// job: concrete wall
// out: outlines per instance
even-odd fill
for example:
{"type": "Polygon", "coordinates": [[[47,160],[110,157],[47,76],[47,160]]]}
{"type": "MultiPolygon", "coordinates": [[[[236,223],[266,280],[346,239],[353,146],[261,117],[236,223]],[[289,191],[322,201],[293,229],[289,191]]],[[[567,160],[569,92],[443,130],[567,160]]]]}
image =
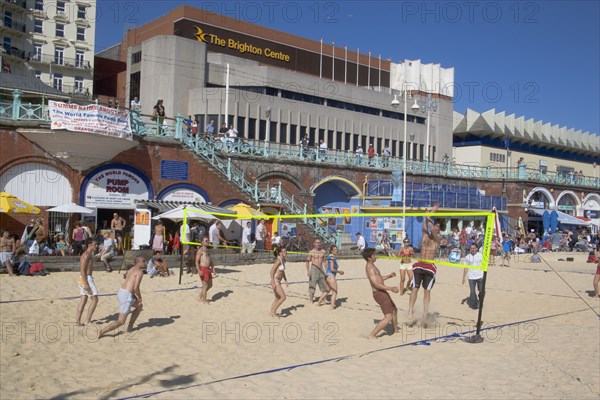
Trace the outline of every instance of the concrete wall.
{"type": "Polygon", "coordinates": [[[167,117],[173,118],[180,112],[183,116],[188,108],[188,91],[205,86],[206,46],[202,43],[173,36],[156,36],[142,44],[141,80],[140,97],[143,114],[151,114],[158,99],[163,99],[167,117]]]}

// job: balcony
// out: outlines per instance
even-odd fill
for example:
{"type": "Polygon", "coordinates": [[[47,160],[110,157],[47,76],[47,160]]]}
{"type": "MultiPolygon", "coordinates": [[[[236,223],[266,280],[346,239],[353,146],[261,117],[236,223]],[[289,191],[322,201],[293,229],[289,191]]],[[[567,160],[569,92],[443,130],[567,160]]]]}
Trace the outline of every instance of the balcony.
{"type": "Polygon", "coordinates": [[[17,61],[25,60],[25,52],[22,50],[14,46],[10,48],[6,48],[4,47],[0,48],[0,52],[2,56],[17,61]]]}
{"type": "Polygon", "coordinates": [[[26,33],[26,25],[24,24],[9,20],[4,19],[0,19],[0,32],[3,31],[7,31],[12,33],[16,33],[20,35],[26,33]]]}
{"type": "Polygon", "coordinates": [[[7,10],[11,9],[12,10],[23,11],[27,9],[26,6],[26,0],[3,0],[1,5],[4,5],[7,10]]]}
{"type": "Polygon", "coordinates": [[[29,54],[28,62],[32,63],[47,64],[51,64],[54,66],[87,71],[91,73],[93,69],[91,65],[90,61],[82,60],[66,57],[57,57],[53,55],[43,54],[29,54]]]}
{"type": "Polygon", "coordinates": [[[57,11],[55,17],[54,15],[54,20],[60,22],[65,23],[69,22],[69,18],[66,12],[67,11],[57,11]]]}

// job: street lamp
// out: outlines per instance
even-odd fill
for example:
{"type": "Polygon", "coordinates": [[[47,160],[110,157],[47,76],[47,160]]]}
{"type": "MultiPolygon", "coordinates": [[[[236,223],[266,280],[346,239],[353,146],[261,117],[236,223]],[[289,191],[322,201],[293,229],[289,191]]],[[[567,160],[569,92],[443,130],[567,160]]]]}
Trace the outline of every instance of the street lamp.
{"type": "Polygon", "coordinates": [[[428,94],[426,100],[422,105],[422,109],[421,111],[427,114],[426,140],[425,155],[425,162],[426,170],[430,169],[429,168],[429,160],[430,150],[429,146],[430,140],[430,121],[432,112],[436,112],[438,107],[438,103],[433,101],[431,94],[428,94]]]}
{"type": "MultiPolygon", "coordinates": [[[[407,159],[407,124],[408,104],[408,100],[409,94],[406,85],[406,81],[403,84],[403,90],[401,94],[403,98],[404,104],[404,120],[403,124],[404,128],[403,155],[403,192],[402,194],[403,198],[402,202],[403,210],[403,228],[405,237],[407,237],[406,232],[406,181],[407,159]]],[[[397,108],[400,106],[400,102],[397,98],[396,93],[391,103],[392,108],[397,108]]],[[[411,108],[413,112],[417,112],[420,108],[416,101],[411,108]]]]}

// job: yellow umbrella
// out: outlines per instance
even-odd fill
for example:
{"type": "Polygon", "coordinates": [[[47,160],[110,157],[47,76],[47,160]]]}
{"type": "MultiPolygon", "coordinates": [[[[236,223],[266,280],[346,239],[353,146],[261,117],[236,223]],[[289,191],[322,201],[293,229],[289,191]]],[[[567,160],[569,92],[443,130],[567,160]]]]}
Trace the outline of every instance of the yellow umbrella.
{"type": "Polygon", "coordinates": [[[227,208],[233,211],[236,211],[237,215],[237,219],[249,219],[262,218],[267,217],[267,215],[259,211],[244,203],[240,203],[238,204],[227,208]]]}
{"type": "Polygon", "coordinates": [[[0,192],[0,212],[11,214],[40,214],[41,210],[35,206],[31,205],[24,201],[19,199],[11,194],[6,192],[0,192]]]}

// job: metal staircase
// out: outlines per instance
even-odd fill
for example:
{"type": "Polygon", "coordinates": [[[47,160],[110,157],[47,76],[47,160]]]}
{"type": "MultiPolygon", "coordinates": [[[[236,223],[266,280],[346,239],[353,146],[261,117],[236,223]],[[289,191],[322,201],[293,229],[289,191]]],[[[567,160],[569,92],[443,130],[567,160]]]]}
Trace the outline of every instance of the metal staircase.
{"type": "Polygon", "coordinates": [[[184,132],[183,118],[178,116],[175,126],[169,126],[154,124],[146,124],[132,111],[131,129],[136,135],[172,138],[181,142],[183,146],[193,152],[195,156],[199,157],[209,162],[213,169],[222,175],[256,203],[271,203],[280,204],[287,215],[299,215],[303,225],[315,236],[320,238],[326,244],[340,246],[341,236],[336,232],[329,231],[326,224],[322,225],[318,218],[307,216],[307,206],[304,202],[301,206],[294,198],[294,195],[282,188],[280,183],[274,187],[269,183],[262,183],[255,179],[249,178],[245,172],[229,154],[237,154],[262,155],[240,142],[228,144],[216,139],[207,138],[202,135],[191,136],[184,132]]]}

